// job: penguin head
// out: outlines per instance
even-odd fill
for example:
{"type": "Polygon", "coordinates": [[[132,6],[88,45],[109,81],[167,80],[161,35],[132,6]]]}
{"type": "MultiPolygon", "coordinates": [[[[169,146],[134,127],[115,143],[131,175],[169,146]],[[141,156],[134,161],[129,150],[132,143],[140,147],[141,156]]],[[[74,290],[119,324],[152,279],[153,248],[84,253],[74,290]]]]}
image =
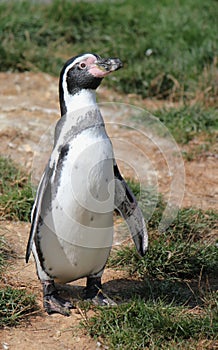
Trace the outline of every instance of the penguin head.
{"type": "Polygon", "coordinates": [[[85,89],[94,90],[99,86],[103,78],[112,72],[122,68],[123,65],[120,59],[116,58],[108,58],[104,59],[99,56],[95,54],[86,53],[86,54],[81,55],[73,57],[66,62],[63,67],[60,74],[59,86],[60,102],[64,100],[64,96],[69,95],[74,95],[85,89]]]}

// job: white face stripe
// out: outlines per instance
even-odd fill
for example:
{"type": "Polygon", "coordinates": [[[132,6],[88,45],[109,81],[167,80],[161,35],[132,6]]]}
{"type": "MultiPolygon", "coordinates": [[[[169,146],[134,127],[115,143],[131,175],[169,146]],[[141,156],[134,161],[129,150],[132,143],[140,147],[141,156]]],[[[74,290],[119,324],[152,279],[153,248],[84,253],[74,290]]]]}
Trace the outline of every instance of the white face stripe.
{"type": "Polygon", "coordinates": [[[91,57],[92,58],[95,60],[97,60],[96,56],[90,53],[86,53],[88,54],[85,54],[76,58],[72,63],[73,64],[71,64],[66,68],[70,68],[69,69],[73,67],[73,66],[79,62],[80,62],[87,59],[91,57]]]}
{"type": "Polygon", "coordinates": [[[70,69],[75,65],[80,62],[91,57],[93,57],[96,61],[97,59],[95,55],[87,53],[89,54],[84,54],[84,55],[79,57],[72,62],[72,63],[65,68],[65,71],[63,75],[62,82],[64,96],[64,100],[66,104],[67,102],[67,97],[70,95],[67,88],[67,83],[66,78],[67,80],[67,74],[70,69]]]}

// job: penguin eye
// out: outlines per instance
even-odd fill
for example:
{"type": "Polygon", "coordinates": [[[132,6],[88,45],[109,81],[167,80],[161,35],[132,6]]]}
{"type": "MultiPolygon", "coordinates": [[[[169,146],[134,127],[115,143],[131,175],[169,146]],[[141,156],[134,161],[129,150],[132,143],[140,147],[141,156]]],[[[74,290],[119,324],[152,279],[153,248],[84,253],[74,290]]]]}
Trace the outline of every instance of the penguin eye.
{"type": "Polygon", "coordinates": [[[86,67],[86,63],[85,62],[81,62],[79,65],[80,70],[81,69],[85,69],[86,67]]]}

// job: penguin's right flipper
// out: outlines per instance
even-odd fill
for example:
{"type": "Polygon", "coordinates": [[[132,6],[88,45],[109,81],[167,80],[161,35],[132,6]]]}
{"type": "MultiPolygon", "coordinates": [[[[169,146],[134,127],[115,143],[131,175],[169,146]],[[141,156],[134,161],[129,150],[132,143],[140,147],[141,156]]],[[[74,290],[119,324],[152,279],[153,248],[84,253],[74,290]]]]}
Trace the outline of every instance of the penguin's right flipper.
{"type": "Polygon", "coordinates": [[[140,255],[144,256],[147,249],[148,243],[148,236],[146,226],[142,212],[140,208],[134,195],[121,175],[118,168],[117,164],[115,162],[114,166],[115,186],[115,209],[117,209],[122,216],[126,222],[137,250],[140,255]]]}
{"type": "Polygon", "coordinates": [[[43,174],[40,182],[38,188],[34,204],[31,215],[31,228],[28,242],[26,252],[26,262],[28,262],[32,249],[32,247],[36,231],[37,231],[37,227],[40,219],[41,211],[42,200],[46,191],[48,183],[50,179],[52,173],[52,169],[47,166],[44,173],[43,174]]]}

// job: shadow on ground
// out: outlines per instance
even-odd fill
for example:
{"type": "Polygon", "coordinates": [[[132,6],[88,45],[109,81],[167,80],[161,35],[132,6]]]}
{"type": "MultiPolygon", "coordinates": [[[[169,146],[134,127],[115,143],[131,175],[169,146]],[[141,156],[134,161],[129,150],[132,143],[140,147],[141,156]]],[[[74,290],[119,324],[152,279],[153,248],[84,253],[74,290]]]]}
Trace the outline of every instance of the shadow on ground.
{"type": "MultiPolygon", "coordinates": [[[[120,279],[114,279],[103,284],[103,293],[110,298],[115,301],[118,305],[129,302],[135,298],[139,298],[144,299],[145,302],[149,301],[153,301],[153,302],[162,300],[165,303],[169,303],[175,306],[186,306],[191,308],[200,307],[204,304],[204,298],[207,293],[211,293],[217,290],[218,286],[218,279],[206,276],[200,281],[186,281],[158,279],[144,278],[146,279],[140,281],[122,278],[120,279]]],[[[68,284],[64,285],[56,284],[61,296],[68,298],[74,302],[83,301],[85,296],[85,288],[82,286],[77,286],[68,284]]]]}

